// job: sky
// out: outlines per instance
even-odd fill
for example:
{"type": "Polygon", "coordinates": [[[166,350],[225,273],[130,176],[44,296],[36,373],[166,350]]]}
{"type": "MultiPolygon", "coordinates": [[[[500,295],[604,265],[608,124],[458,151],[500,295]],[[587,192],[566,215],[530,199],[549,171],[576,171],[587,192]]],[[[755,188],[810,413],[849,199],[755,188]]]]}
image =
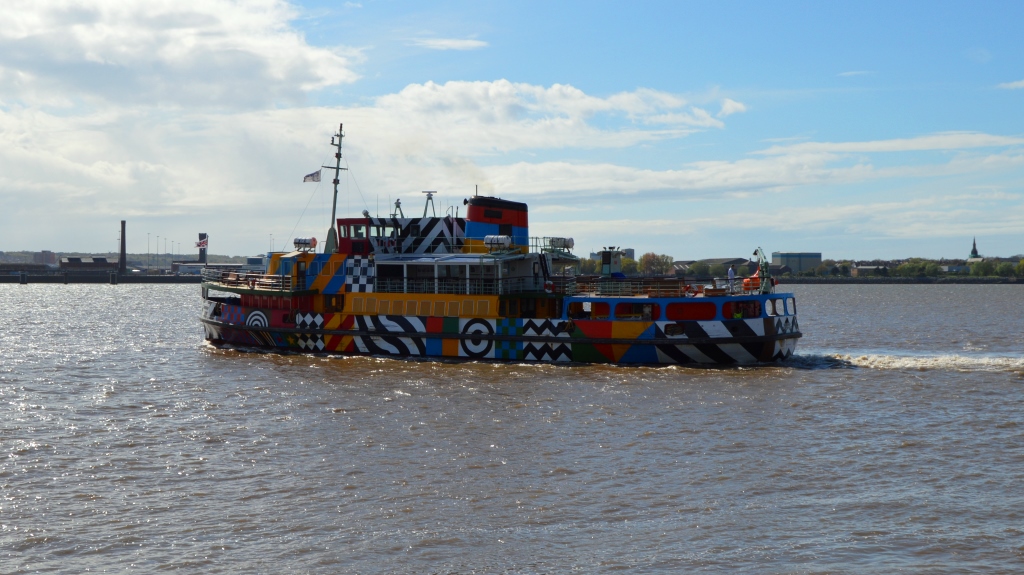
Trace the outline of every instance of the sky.
{"type": "Polygon", "coordinates": [[[302,183],[303,176],[334,160],[330,137],[345,124],[338,217],[388,213],[399,198],[407,215],[422,215],[425,190],[437,190],[438,215],[459,209],[473,192],[529,203],[531,236],[574,237],[578,254],[612,246],[670,255],[677,260],[748,256],[755,250],[821,252],[825,259],[965,258],[975,237],[982,255],[1006,257],[1024,252],[1024,1],[753,2],[577,2],[185,0],[6,0],[0,14],[0,251],[116,252],[121,219],[127,220],[127,251],[193,253],[198,232],[208,232],[212,254],[249,255],[290,248],[292,237],[326,237],[333,190],[326,169],[321,183],[302,183]]]}

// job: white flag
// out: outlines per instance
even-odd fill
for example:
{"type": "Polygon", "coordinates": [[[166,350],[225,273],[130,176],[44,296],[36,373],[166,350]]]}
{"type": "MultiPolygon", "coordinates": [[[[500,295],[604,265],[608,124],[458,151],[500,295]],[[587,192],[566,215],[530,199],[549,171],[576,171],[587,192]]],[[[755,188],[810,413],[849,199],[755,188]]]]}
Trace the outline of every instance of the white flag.
{"type": "Polygon", "coordinates": [[[303,177],[303,182],[321,182],[321,172],[322,171],[318,170],[315,172],[307,175],[303,177]]]}

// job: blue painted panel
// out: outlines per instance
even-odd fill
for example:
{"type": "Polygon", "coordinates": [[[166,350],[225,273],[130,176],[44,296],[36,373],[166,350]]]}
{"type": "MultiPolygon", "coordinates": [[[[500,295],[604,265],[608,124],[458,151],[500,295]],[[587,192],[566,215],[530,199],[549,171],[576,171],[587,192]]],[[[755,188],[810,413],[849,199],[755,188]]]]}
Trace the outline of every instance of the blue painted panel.
{"type": "Polygon", "coordinates": [[[443,351],[442,338],[438,337],[437,338],[427,337],[425,340],[425,345],[426,355],[439,357],[443,355],[443,351]]]}
{"type": "Polygon", "coordinates": [[[658,358],[656,350],[653,345],[632,345],[626,353],[622,357],[619,363],[658,364],[658,358]]]}

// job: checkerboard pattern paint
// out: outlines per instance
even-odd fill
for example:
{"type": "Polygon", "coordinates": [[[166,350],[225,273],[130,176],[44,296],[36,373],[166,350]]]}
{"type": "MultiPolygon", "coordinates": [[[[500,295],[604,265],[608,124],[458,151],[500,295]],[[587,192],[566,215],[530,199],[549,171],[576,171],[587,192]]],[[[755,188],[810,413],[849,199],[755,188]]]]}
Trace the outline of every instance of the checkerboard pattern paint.
{"type": "Polygon", "coordinates": [[[360,256],[352,256],[346,262],[346,291],[353,293],[372,293],[374,290],[374,267],[368,258],[360,256]]]}

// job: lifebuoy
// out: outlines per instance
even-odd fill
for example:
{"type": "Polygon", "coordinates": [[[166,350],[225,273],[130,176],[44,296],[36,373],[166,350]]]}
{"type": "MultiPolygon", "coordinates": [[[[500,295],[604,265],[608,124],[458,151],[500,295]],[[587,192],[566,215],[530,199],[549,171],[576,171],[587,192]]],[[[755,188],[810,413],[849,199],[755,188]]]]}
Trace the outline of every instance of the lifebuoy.
{"type": "Polygon", "coordinates": [[[544,282],[544,291],[547,293],[553,293],[554,288],[553,283],[552,281],[548,281],[544,282]]]}

